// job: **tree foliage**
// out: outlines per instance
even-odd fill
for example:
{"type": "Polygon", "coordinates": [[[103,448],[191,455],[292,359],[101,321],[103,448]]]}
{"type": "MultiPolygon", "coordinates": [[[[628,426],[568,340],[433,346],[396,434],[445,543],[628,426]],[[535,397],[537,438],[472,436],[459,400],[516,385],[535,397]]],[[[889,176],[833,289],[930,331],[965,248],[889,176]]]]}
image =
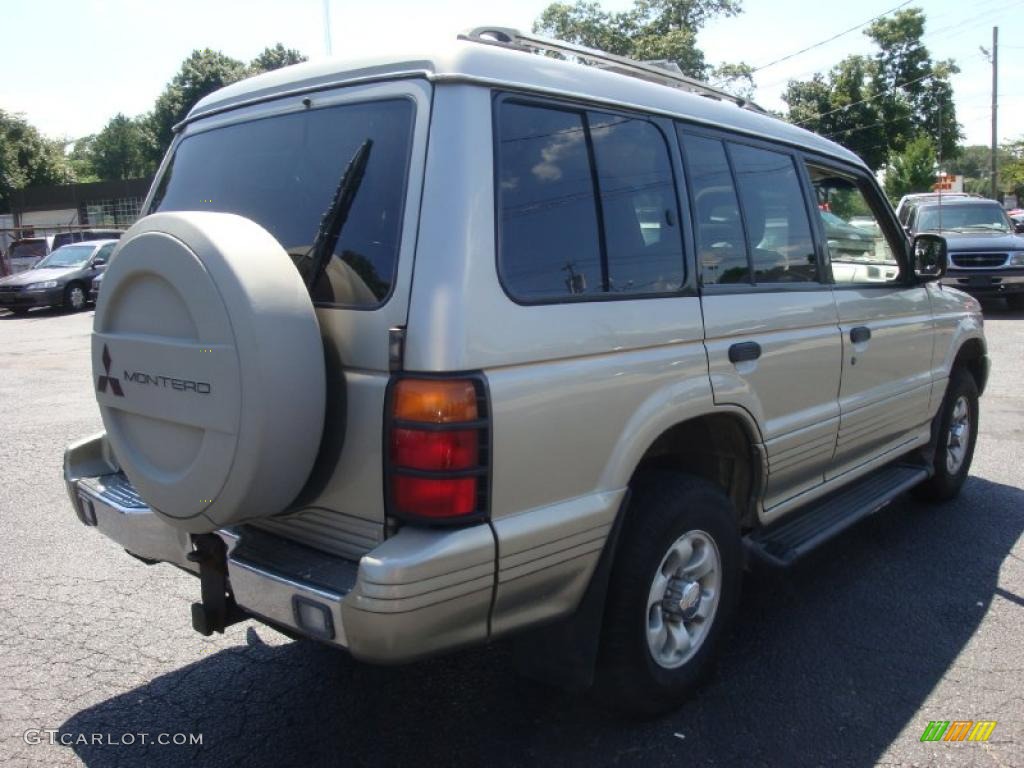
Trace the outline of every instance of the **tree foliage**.
{"type": "Polygon", "coordinates": [[[836,140],[859,154],[872,169],[880,168],[893,153],[902,153],[915,138],[925,136],[944,159],[955,157],[961,133],[956,116],[950,77],[959,71],[952,60],[934,61],[922,41],[926,19],[921,9],[911,8],[875,21],[864,32],[878,46],[874,56],[850,56],[840,62],[826,75],[817,74],[809,81],[791,81],[783,98],[788,104],[790,121],[836,140]]]}
{"type": "Polygon", "coordinates": [[[969,178],[986,178],[990,175],[991,159],[991,152],[990,147],[983,145],[969,145],[959,149],[956,157],[949,161],[943,163],[944,170],[952,174],[959,175],[969,178]]]}
{"type": "Polygon", "coordinates": [[[935,180],[936,166],[936,155],[931,139],[926,136],[919,136],[909,142],[903,152],[894,154],[889,158],[884,181],[885,192],[893,202],[898,201],[903,195],[930,191],[935,180]]]}
{"type": "Polygon", "coordinates": [[[665,60],[675,62],[686,75],[704,79],[715,77],[751,89],[751,68],[744,64],[724,64],[716,68],[707,63],[703,52],[697,45],[697,33],[713,18],[737,16],[742,10],[740,0],[636,0],[629,10],[618,12],[607,12],[597,1],[578,0],[573,4],[557,2],[548,6],[534,24],[534,31],[544,35],[640,60],[665,60]]]}
{"type": "Polygon", "coordinates": [[[1014,194],[1018,200],[1018,206],[1024,199],[1024,136],[999,148],[1001,157],[998,179],[1000,190],[1014,194]]]}
{"type": "Polygon", "coordinates": [[[153,110],[148,119],[148,132],[152,136],[148,158],[153,165],[158,164],[173,138],[173,126],[185,118],[190,110],[204,97],[225,86],[250,76],[304,61],[306,57],[297,50],[285,48],[281,43],[265,49],[247,65],[218,51],[208,49],[194,50],[182,64],[178,72],[167,85],[157,100],[153,110]]]}
{"type": "Polygon", "coordinates": [[[149,119],[150,127],[154,140],[150,156],[157,163],[173,139],[173,126],[183,120],[198,101],[222,87],[242,79],[248,75],[248,69],[245,64],[218,51],[204,49],[193,51],[157,99],[149,119]]]}
{"type": "Polygon", "coordinates": [[[9,211],[12,191],[28,186],[67,183],[74,180],[74,172],[63,150],[64,143],[45,138],[21,116],[0,110],[0,212],[9,211]]]}
{"type": "Polygon", "coordinates": [[[254,74],[275,70],[287,66],[307,61],[307,57],[297,50],[285,48],[280,42],[274,46],[265,48],[249,65],[250,72],[254,74]]]}
{"type": "Polygon", "coordinates": [[[99,179],[126,179],[143,177],[155,171],[155,165],[151,158],[152,137],[147,119],[131,118],[119,113],[109,121],[102,131],[93,138],[89,146],[93,171],[99,179]]]}
{"type": "Polygon", "coordinates": [[[97,135],[92,134],[69,142],[71,148],[66,154],[76,182],[85,183],[99,181],[100,179],[95,170],[93,162],[93,144],[97,135]]]}
{"type": "Polygon", "coordinates": [[[46,139],[21,116],[0,110],[0,213],[9,210],[12,191],[28,186],[142,177],[154,172],[173,137],[173,126],[182,120],[201,98],[224,86],[249,76],[306,61],[306,57],[300,52],[278,43],[265,49],[248,64],[211,49],[194,50],[182,63],[180,68],[156,100],[152,111],[135,118],[120,113],[114,116],[99,133],[71,141],[46,139]]]}

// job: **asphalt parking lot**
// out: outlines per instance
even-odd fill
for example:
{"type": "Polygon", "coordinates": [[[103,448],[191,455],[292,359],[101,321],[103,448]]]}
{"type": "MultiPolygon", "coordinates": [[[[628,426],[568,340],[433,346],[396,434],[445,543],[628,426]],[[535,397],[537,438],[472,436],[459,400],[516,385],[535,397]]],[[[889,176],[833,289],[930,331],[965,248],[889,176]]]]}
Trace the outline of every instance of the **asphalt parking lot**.
{"type": "Polygon", "coordinates": [[[671,717],[644,723],[618,721],[587,700],[516,678],[503,645],[398,668],[370,668],[312,642],[296,642],[251,621],[231,627],[224,635],[205,639],[191,631],[188,605],[198,597],[198,581],[168,566],[145,566],[76,521],[60,480],[64,444],[101,428],[91,389],[87,347],[92,313],[34,312],[22,319],[0,311],[0,522],[0,752],[6,765],[453,765],[935,765],[1024,766],[1024,315],[988,307],[987,329],[994,372],[982,405],[982,427],[972,476],[958,501],[934,509],[903,498],[788,572],[759,571],[746,579],[740,617],[725,647],[721,668],[701,693],[671,717]],[[997,720],[988,743],[923,743],[918,740],[929,720],[997,720]],[[201,745],[155,744],[159,734],[201,734],[201,745]]]}

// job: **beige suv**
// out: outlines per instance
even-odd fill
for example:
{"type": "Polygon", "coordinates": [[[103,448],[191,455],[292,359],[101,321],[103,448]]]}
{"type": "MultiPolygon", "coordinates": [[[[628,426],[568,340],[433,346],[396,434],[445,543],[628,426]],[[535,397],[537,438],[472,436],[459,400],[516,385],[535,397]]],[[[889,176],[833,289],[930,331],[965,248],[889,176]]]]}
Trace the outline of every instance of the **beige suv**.
{"type": "Polygon", "coordinates": [[[753,558],[785,566],[906,490],[940,501],[958,493],[970,466],[988,365],[979,304],[940,283],[946,244],[934,234],[908,241],[866,166],[847,150],[677,73],[505,29],[475,30],[433,56],[298,65],[230,86],[201,101],[181,125],[144,206],[148,214],[123,236],[106,273],[92,336],[93,381],[106,433],[68,447],[64,471],[76,515],[140,559],[173,564],[200,577],[192,623],[206,635],[247,617],[336,646],[369,663],[396,663],[512,635],[521,670],[569,686],[590,686],[627,711],[656,712],[673,706],[707,671],[737,604],[742,572],[753,558]]]}

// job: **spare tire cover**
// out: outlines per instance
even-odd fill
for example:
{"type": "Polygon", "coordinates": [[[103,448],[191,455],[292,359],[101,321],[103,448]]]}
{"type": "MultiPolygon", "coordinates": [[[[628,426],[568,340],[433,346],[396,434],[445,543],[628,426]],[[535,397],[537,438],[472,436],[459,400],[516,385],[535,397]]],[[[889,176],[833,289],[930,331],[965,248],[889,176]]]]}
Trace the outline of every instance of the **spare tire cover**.
{"type": "Polygon", "coordinates": [[[208,532],[230,524],[281,512],[298,495],[314,464],[323,428],[326,383],[321,335],[309,294],[289,256],[268,232],[249,219],[221,212],[158,213],[142,219],[124,234],[108,265],[96,309],[92,339],[93,380],[102,418],[117,461],[145,501],[168,523],[191,532],[208,532]]]}

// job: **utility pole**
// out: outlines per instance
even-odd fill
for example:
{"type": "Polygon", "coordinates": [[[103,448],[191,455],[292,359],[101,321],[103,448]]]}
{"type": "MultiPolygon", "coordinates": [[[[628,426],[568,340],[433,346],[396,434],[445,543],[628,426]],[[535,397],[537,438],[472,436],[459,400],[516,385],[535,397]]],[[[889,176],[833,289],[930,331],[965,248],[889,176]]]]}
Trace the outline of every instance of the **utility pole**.
{"type": "Polygon", "coordinates": [[[991,132],[991,195],[992,199],[998,199],[998,168],[997,157],[998,145],[997,122],[998,100],[998,26],[994,26],[993,31],[993,37],[991,58],[992,68],[991,132]]]}
{"type": "Polygon", "coordinates": [[[330,4],[331,0],[323,0],[324,20],[325,41],[326,53],[328,56],[332,55],[331,22],[330,15],[330,4]]]}

